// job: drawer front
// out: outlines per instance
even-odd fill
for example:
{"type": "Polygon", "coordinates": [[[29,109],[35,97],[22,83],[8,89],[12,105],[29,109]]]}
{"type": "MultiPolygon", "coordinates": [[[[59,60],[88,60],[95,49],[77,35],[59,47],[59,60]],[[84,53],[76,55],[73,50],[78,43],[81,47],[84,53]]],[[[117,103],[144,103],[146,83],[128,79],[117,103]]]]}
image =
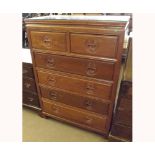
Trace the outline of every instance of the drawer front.
{"type": "Polygon", "coordinates": [[[37,91],[36,87],[35,80],[28,78],[23,78],[23,90],[26,91],[31,91],[36,93],[37,91]]]}
{"type": "Polygon", "coordinates": [[[127,127],[122,125],[116,124],[114,124],[113,126],[112,124],[111,133],[113,136],[117,136],[123,138],[124,138],[131,141],[132,139],[132,128],[131,127],[127,127]]]}
{"type": "Polygon", "coordinates": [[[23,64],[23,68],[22,72],[24,77],[34,78],[34,75],[32,66],[28,65],[30,66],[28,68],[27,66],[23,64]]]}
{"type": "Polygon", "coordinates": [[[132,100],[122,97],[119,99],[118,108],[118,110],[124,111],[128,111],[132,113],[132,100]]]}
{"type": "Polygon", "coordinates": [[[38,96],[32,93],[28,92],[23,92],[23,103],[26,104],[33,106],[40,107],[38,96]]]}
{"type": "Polygon", "coordinates": [[[117,111],[117,112],[114,119],[115,119],[115,123],[118,123],[129,126],[132,126],[132,113],[129,111],[122,111],[121,110],[117,111]]]}
{"type": "Polygon", "coordinates": [[[65,105],[54,102],[43,102],[43,112],[45,112],[52,115],[58,116],[58,117],[67,119],[74,122],[88,126],[99,130],[104,131],[105,129],[106,121],[106,117],[97,116],[87,112],[87,113],[83,111],[80,111],[75,108],[73,108],[66,106],[65,105]]]}
{"type": "Polygon", "coordinates": [[[101,114],[107,115],[108,113],[109,108],[109,104],[105,103],[101,102],[103,101],[93,99],[91,98],[80,96],[73,94],[58,90],[54,89],[44,88],[46,87],[41,87],[41,91],[42,97],[55,101],[66,104],[71,106],[80,108],[95,112],[101,114]]]}
{"type": "Polygon", "coordinates": [[[61,56],[56,55],[44,54],[35,53],[35,56],[36,66],[39,67],[56,70],[72,73],[73,73],[86,76],[103,79],[108,80],[112,80],[113,78],[114,67],[114,63],[110,63],[102,61],[98,61],[86,59],[82,59],[73,57],[61,56]]]}
{"type": "Polygon", "coordinates": [[[86,34],[87,35],[77,34],[71,34],[71,52],[76,53],[88,55],[97,56],[105,57],[114,58],[116,57],[117,43],[117,37],[115,36],[96,35],[92,35],[86,34]]]}
{"type": "Polygon", "coordinates": [[[59,88],[64,90],[68,90],[68,91],[82,94],[86,95],[93,96],[108,100],[110,99],[111,95],[112,84],[110,83],[105,84],[100,82],[101,83],[94,81],[90,81],[73,77],[71,76],[65,76],[61,74],[61,75],[57,73],[57,74],[51,72],[49,73],[41,71],[38,71],[38,73],[39,83],[47,85],[47,86],[59,88]]]}
{"type": "Polygon", "coordinates": [[[48,32],[41,32],[31,31],[31,39],[32,47],[37,49],[41,49],[50,50],[64,52],[66,51],[66,34],[64,33],[48,32]]]}

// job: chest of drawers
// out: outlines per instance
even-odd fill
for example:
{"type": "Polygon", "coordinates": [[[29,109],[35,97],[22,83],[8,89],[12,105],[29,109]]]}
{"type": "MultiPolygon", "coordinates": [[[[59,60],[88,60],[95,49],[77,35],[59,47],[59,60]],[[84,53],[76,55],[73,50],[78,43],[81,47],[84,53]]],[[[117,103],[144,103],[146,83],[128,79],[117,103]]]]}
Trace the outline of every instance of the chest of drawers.
{"type": "Polygon", "coordinates": [[[129,17],[106,17],[102,16],[96,17],[87,16],[81,17],[76,16],[72,17],[66,16],[50,16],[48,17],[34,18],[25,20],[31,52],[35,74],[35,78],[37,85],[37,89],[43,115],[47,116],[70,123],[79,127],[87,129],[104,135],[108,135],[110,126],[113,108],[115,103],[116,93],[120,69],[124,35],[128,22],[129,17]]]}

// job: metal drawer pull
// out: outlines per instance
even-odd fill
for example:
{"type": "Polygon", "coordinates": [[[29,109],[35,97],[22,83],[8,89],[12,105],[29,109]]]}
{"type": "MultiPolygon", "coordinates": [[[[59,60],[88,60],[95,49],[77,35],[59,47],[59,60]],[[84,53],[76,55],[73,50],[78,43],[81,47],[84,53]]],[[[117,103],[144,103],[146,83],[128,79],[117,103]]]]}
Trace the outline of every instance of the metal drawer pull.
{"type": "Polygon", "coordinates": [[[84,103],[84,104],[86,107],[86,109],[91,110],[92,110],[92,101],[86,100],[84,103]]]}
{"type": "Polygon", "coordinates": [[[30,97],[26,98],[31,102],[35,99],[31,97],[30,97]]]}
{"type": "Polygon", "coordinates": [[[57,100],[57,93],[55,92],[49,92],[49,95],[50,99],[55,100],[57,100]]]}
{"type": "Polygon", "coordinates": [[[52,106],[52,109],[54,113],[59,113],[59,108],[55,106],[52,106]]]}
{"type": "Polygon", "coordinates": [[[85,42],[85,43],[87,50],[88,53],[96,53],[97,43],[97,41],[92,39],[87,39],[85,42]]]}
{"type": "Polygon", "coordinates": [[[31,86],[31,84],[29,83],[24,83],[24,84],[26,88],[30,88],[31,86]]]}
{"type": "Polygon", "coordinates": [[[29,72],[25,69],[23,69],[23,74],[25,74],[29,72]]]}
{"type": "Polygon", "coordinates": [[[94,86],[92,83],[88,83],[86,87],[86,93],[89,94],[94,94],[95,87],[94,86]]]}
{"type": "Polygon", "coordinates": [[[48,68],[53,68],[55,64],[54,58],[50,57],[50,58],[45,59],[46,65],[48,68]]]}
{"type": "Polygon", "coordinates": [[[48,78],[47,76],[47,83],[51,86],[55,86],[55,83],[56,81],[54,77],[49,76],[48,78]]]}
{"type": "Polygon", "coordinates": [[[96,66],[94,62],[89,62],[87,68],[86,74],[89,76],[95,76],[96,74],[96,66]]]}
{"type": "Polygon", "coordinates": [[[85,123],[89,125],[91,125],[93,120],[92,118],[86,117],[86,119],[85,123]]]}
{"type": "Polygon", "coordinates": [[[43,41],[43,45],[47,47],[50,47],[52,45],[52,41],[51,38],[47,37],[49,36],[44,36],[42,40],[43,41]]]}

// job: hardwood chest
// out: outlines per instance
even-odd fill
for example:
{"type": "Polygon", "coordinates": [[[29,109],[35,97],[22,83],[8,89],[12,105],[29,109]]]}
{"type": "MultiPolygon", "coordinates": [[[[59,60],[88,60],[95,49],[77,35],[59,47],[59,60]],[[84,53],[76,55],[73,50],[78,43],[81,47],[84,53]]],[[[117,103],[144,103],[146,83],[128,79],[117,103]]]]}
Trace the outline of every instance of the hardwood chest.
{"type": "Polygon", "coordinates": [[[23,105],[34,109],[36,110],[40,110],[39,98],[38,97],[36,85],[34,77],[33,68],[31,63],[26,63],[24,62],[22,63],[23,67],[23,93],[22,92],[23,98],[23,105]]]}
{"type": "Polygon", "coordinates": [[[49,17],[44,17],[28,19],[25,20],[31,52],[33,62],[33,66],[35,74],[35,79],[37,84],[37,88],[43,116],[49,116],[56,119],[70,123],[75,125],[104,135],[108,135],[110,127],[113,108],[115,103],[117,87],[120,69],[124,37],[125,31],[127,27],[129,17],[114,17],[100,16],[96,17],[90,16],[85,16],[81,17],[75,16],[47,16],[49,17]]]}

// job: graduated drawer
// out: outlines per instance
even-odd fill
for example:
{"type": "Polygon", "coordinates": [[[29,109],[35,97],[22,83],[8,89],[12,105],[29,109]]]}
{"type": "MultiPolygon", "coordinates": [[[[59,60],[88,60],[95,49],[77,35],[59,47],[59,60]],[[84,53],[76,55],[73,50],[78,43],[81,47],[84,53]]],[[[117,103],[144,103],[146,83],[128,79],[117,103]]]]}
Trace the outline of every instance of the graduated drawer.
{"type": "Polygon", "coordinates": [[[99,56],[104,57],[114,58],[116,57],[117,45],[117,36],[110,36],[102,35],[84,34],[72,34],[70,35],[71,45],[71,52],[74,53],[82,54],[87,55],[99,56]]]}
{"type": "Polygon", "coordinates": [[[49,73],[49,72],[39,70],[38,73],[39,83],[42,84],[52,87],[53,87],[77,93],[86,95],[93,96],[108,100],[110,99],[112,87],[112,83],[106,83],[102,81],[103,82],[96,80],[89,80],[85,78],[80,78],[76,76],[71,75],[63,74],[59,72],[55,72],[53,71],[49,73]]]}
{"type": "Polygon", "coordinates": [[[35,80],[30,78],[25,77],[27,78],[23,77],[23,90],[26,91],[31,91],[36,93],[37,92],[36,87],[35,80]]]}
{"type": "Polygon", "coordinates": [[[28,63],[23,63],[23,68],[22,72],[24,77],[27,77],[34,78],[34,76],[32,64],[28,63]]]}
{"type": "Polygon", "coordinates": [[[110,62],[101,61],[97,60],[86,59],[82,58],[71,57],[56,55],[47,54],[35,53],[35,58],[36,66],[39,67],[43,68],[56,70],[61,71],[78,74],[81,75],[97,78],[108,80],[112,80],[113,79],[114,67],[115,66],[114,63],[110,62]]]}
{"type": "Polygon", "coordinates": [[[103,117],[91,113],[80,110],[79,109],[70,107],[63,104],[60,104],[56,102],[44,102],[43,100],[43,112],[56,116],[60,118],[66,119],[73,122],[97,129],[103,131],[105,130],[106,122],[106,118],[105,116],[101,116],[103,117]]]}
{"type": "Polygon", "coordinates": [[[56,51],[65,52],[66,50],[66,35],[65,33],[51,32],[43,32],[31,31],[30,36],[31,34],[31,42],[32,48],[41,49],[51,50],[56,51]]]}
{"type": "Polygon", "coordinates": [[[29,105],[33,106],[40,107],[39,102],[38,95],[34,94],[30,92],[25,92],[24,90],[23,95],[23,103],[29,105]]]}
{"type": "Polygon", "coordinates": [[[107,103],[102,102],[104,101],[93,99],[95,98],[90,98],[82,96],[80,96],[76,94],[72,94],[61,90],[62,91],[55,89],[51,89],[44,87],[40,87],[41,91],[42,97],[55,101],[63,103],[74,107],[74,106],[80,108],[84,109],[101,114],[107,115],[109,110],[109,104],[107,103]]]}

